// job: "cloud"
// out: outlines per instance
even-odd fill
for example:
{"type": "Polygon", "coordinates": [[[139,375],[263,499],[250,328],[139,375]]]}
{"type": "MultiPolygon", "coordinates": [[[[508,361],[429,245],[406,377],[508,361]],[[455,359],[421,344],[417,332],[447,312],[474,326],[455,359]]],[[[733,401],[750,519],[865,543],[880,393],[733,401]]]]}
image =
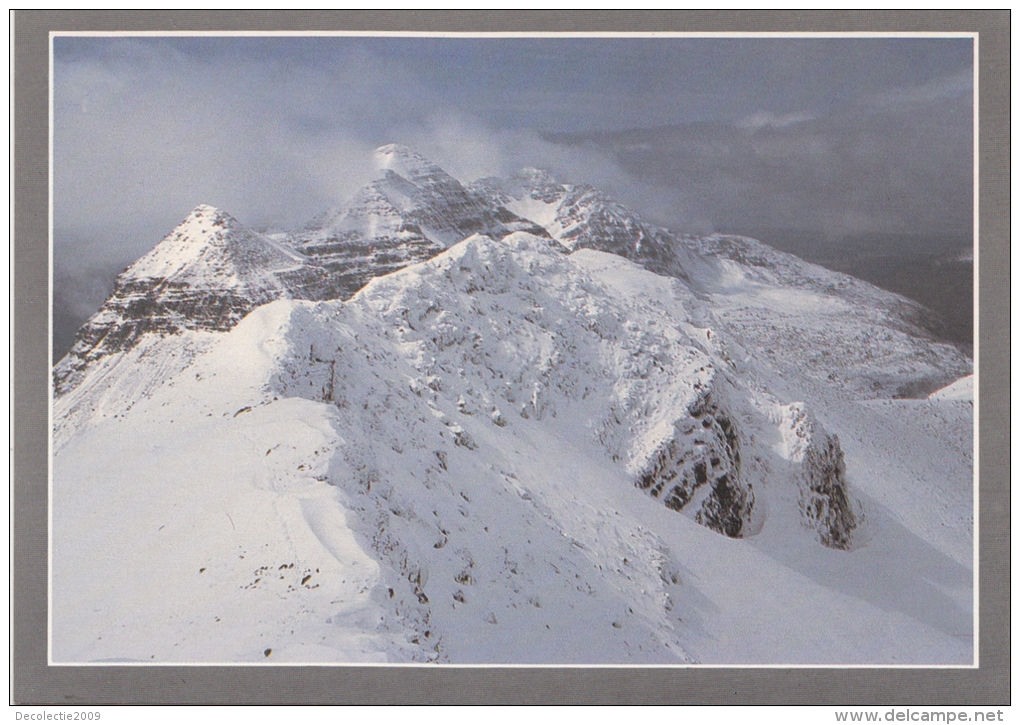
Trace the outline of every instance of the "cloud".
{"type": "Polygon", "coordinates": [[[733,124],[723,122],[690,124],[609,134],[578,134],[556,137],[561,143],[602,151],[645,187],[645,196],[636,202],[661,223],[687,232],[710,228],[754,235],[768,229],[800,230],[830,239],[877,233],[916,235],[969,235],[972,222],[972,138],[970,97],[960,94],[959,76],[896,93],[897,104],[876,105],[872,99],[836,108],[830,115],[756,113],[733,124]]]}
{"type": "Polygon", "coordinates": [[[636,178],[621,167],[612,153],[604,149],[588,146],[575,146],[559,143],[530,128],[493,128],[476,116],[449,107],[420,124],[396,127],[393,132],[393,140],[413,148],[464,183],[488,176],[506,176],[526,167],[536,167],[550,172],[554,177],[566,182],[593,185],[625,203],[633,203],[646,208],[655,206],[653,199],[659,192],[650,185],[636,178]]]}
{"type": "Polygon", "coordinates": [[[765,127],[776,128],[783,128],[807,121],[813,120],[817,117],[814,113],[801,112],[782,114],[776,114],[764,111],[745,116],[734,124],[739,128],[754,131],[765,127]]]}
{"type": "Polygon", "coordinates": [[[931,104],[952,99],[970,99],[973,91],[973,72],[969,68],[948,75],[944,75],[916,85],[887,89],[873,95],[870,100],[873,105],[881,109],[892,109],[931,104]]]}
{"type": "Polygon", "coordinates": [[[55,264],[63,269],[88,264],[123,267],[151,248],[200,202],[219,206],[250,226],[293,228],[349,197],[374,175],[371,152],[383,143],[399,142],[417,149],[463,181],[514,171],[523,166],[542,166],[566,179],[615,188],[635,184],[607,155],[553,144],[527,126],[494,127],[491,118],[498,93],[486,88],[453,101],[426,85],[410,62],[384,55],[379,46],[329,45],[306,54],[262,52],[253,46],[240,53],[145,39],[106,39],[92,46],[62,48],[58,39],[55,68],[54,197],[55,264]]]}

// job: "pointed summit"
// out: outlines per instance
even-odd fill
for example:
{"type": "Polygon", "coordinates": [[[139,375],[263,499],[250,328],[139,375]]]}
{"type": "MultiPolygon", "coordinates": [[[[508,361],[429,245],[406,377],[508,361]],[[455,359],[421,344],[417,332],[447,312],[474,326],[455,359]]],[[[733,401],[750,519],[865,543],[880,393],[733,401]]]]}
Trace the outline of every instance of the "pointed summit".
{"type": "Polygon", "coordinates": [[[132,349],[146,335],[170,336],[185,330],[229,330],[255,307],[282,297],[306,297],[321,294],[320,288],[328,285],[327,274],[301,255],[249,229],[227,213],[210,205],[200,204],[156,246],[118,276],[113,294],[94,316],[79,330],[72,350],[54,367],[55,389],[59,395],[75,387],[92,361],[132,349]]]}
{"type": "Polygon", "coordinates": [[[189,215],[189,219],[193,217],[212,216],[223,214],[226,214],[222,210],[209,204],[201,203],[195,207],[195,208],[189,215]]]}
{"type": "Polygon", "coordinates": [[[377,168],[383,172],[391,172],[413,183],[429,180],[455,180],[440,167],[420,154],[405,146],[398,144],[388,144],[378,148],[374,153],[377,168]]]}
{"type": "Polygon", "coordinates": [[[294,265],[300,258],[281,249],[262,236],[248,229],[229,214],[213,206],[202,204],[194,209],[175,229],[147,254],[132,265],[121,275],[122,279],[171,279],[176,283],[196,287],[236,288],[251,283],[252,277],[294,265]]]}
{"type": "Polygon", "coordinates": [[[527,167],[506,178],[492,177],[478,180],[471,185],[471,189],[520,216],[543,226],[553,238],[569,250],[590,249],[611,253],[637,262],[651,271],[689,281],[696,264],[673,233],[644,221],[636,214],[595,188],[586,184],[565,184],[558,182],[548,171],[527,167]]]}
{"type": "Polygon", "coordinates": [[[178,228],[185,227],[203,230],[227,229],[241,228],[242,226],[235,218],[225,211],[217,207],[203,203],[196,206],[181,223],[178,228]]]}

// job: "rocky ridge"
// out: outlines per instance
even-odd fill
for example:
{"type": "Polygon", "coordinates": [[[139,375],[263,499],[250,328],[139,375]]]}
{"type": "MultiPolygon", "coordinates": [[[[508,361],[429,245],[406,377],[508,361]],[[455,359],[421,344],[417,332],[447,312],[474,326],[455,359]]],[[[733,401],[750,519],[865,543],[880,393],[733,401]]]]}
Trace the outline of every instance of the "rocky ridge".
{"type": "MultiPolygon", "coordinates": [[[[919,323],[923,311],[917,305],[854,279],[809,264],[750,239],[718,235],[701,238],[681,236],[648,223],[590,186],[561,184],[544,172],[528,168],[506,179],[486,178],[466,187],[437,166],[405,147],[390,144],[375,152],[381,177],[358,192],[350,202],[287,238],[272,238],[247,230],[225,212],[202,205],[152,251],[122,273],[112,299],[83,327],[73,350],[54,369],[56,395],[75,389],[93,363],[130,350],[146,336],[169,337],[186,330],[225,332],[258,307],[276,299],[349,300],[371,280],[430,259],[471,234],[497,242],[522,232],[561,255],[589,250],[623,257],[673,282],[700,330],[693,345],[708,355],[710,375],[773,377],[791,370],[857,395],[894,395],[947,382],[969,371],[969,362],[952,347],[935,342],[919,323]],[[805,361],[805,340],[812,354],[805,361]]],[[[622,398],[598,429],[598,438],[615,458],[629,460],[637,487],[707,527],[731,537],[745,536],[755,516],[754,478],[742,473],[740,416],[729,408],[742,396],[722,395],[709,377],[696,400],[662,422],[641,453],[621,443],[623,431],[643,428],[646,415],[622,398]]],[[[827,435],[815,420],[809,449],[795,460],[804,462],[802,514],[826,547],[848,548],[859,518],[850,502],[838,435],[827,435]]],[[[648,383],[669,353],[641,357],[649,349],[665,349],[646,335],[633,347],[625,376],[642,382],[645,396],[657,393],[648,383]],[[641,359],[654,365],[635,370],[641,359]]],[[[536,381],[530,399],[505,398],[524,418],[549,416],[546,400],[537,391],[549,381],[536,381]]],[[[619,339],[618,321],[599,313],[586,323],[602,339],[619,339]]],[[[526,315],[526,322],[545,318],[559,303],[547,298],[526,315]]],[[[322,382],[322,399],[334,402],[336,380],[322,382]]],[[[443,328],[436,339],[460,340],[461,333],[443,328]]],[[[470,297],[485,287],[475,280],[462,291],[470,297]]],[[[186,346],[178,354],[183,365],[196,354],[186,346]]],[[[312,349],[309,360],[325,364],[312,349]]],[[[495,418],[506,420],[490,401],[495,418]]],[[[79,395],[72,408],[81,416],[79,395]]],[[[560,360],[576,353],[563,349],[560,360]]]]}

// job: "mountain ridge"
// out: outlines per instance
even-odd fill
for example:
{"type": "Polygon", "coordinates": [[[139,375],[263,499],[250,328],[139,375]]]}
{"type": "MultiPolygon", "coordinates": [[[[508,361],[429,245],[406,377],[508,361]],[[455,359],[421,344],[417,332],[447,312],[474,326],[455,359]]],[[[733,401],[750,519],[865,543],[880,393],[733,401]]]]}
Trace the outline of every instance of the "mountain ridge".
{"type": "MultiPolygon", "coordinates": [[[[815,266],[752,239],[730,235],[682,236],[648,223],[591,186],[562,184],[538,169],[525,169],[506,179],[485,178],[465,187],[432,162],[406,147],[391,143],[376,150],[377,164],[384,176],[360,190],[347,205],[320,217],[307,228],[276,241],[245,228],[226,213],[201,205],[160,244],[187,239],[195,232],[196,213],[221,214],[243,238],[256,239],[267,254],[291,258],[290,268],[281,270],[277,284],[259,285],[252,301],[282,297],[305,299],[347,299],[372,278],[434,256],[451,243],[477,232],[498,239],[517,230],[554,238],[568,250],[591,248],[633,259],[652,271],[674,277],[698,288],[704,278],[719,278],[719,270],[706,265],[705,257],[722,257],[781,273],[772,281],[798,286],[819,278],[835,292],[850,286],[857,297],[900,311],[891,321],[912,336],[930,338],[930,313],[916,303],[815,266]],[[401,178],[396,170],[404,170],[413,180],[401,178]],[[400,210],[391,197],[403,199],[400,210]],[[435,224],[435,219],[460,220],[435,224]]],[[[137,269],[137,265],[157,252],[158,247],[129,268],[107,305],[81,330],[68,359],[57,364],[57,389],[60,394],[73,385],[88,362],[121,344],[130,344],[149,327],[145,319],[134,320],[132,330],[117,329],[118,305],[124,315],[143,296],[151,293],[163,278],[137,269]]],[[[225,320],[236,323],[238,313],[250,311],[253,304],[232,299],[221,301],[225,320]]],[[[930,392],[960,376],[960,364],[951,376],[912,386],[930,392]]],[[[231,289],[231,276],[220,274],[207,287],[231,289]]],[[[212,321],[210,329],[223,329],[212,321]]]]}
{"type": "Polygon", "coordinates": [[[78,662],[112,658],[167,662],[661,663],[966,663],[972,652],[972,406],[964,383],[971,361],[926,334],[899,297],[737,236],[687,237],[654,227],[590,187],[571,187],[532,169],[501,185],[490,179],[465,187],[415,153],[385,146],[383,175],[328,224],[284,238],[250,233],[224,213],[202,206],[133,268],[91,329],[139,329],[128,296],[150,294],[160,327],[140,330],[130,345],[99,344],[56,366],[84,361],[54,401],[54,660],[78,662]],[[226,289],[241,301],[226,314],[199,312],[226,289]],[[481,222],[484,230],[448,244],[434,229],[469,230],[481,222]],[[417,222],[446,215],[439,227],[417,222]]]}

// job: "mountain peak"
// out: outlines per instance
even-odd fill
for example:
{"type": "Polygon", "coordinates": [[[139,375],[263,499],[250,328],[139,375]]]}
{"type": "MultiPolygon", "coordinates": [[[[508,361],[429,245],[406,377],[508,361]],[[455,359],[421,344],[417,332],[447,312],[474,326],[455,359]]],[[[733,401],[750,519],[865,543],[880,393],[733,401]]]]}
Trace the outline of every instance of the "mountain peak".
{"type": "Polygon", "coordinates": [[[225,213],[218,208],[208,204],[200,203],[194,208],[189,217],[213,216],[223,214],[225,213]]]}
{"type": "Polygon", "coordinates": [[[195,207],[181,223],[177,226],[175,230],[188,230],[193,233],[198,230],[206,232],[218,229],[228,229],[240,226],[236,219],[228,213],[212,205],[201,203],[195,207]]]}
{"type": "Polygon", "coordinates": [[[377,167],[382,172],[390,171],[410,181],[415,181],[427,177],[448,177],[447,173],[434,163],[410,148],[399,144],[388,144],[377,148],[374,154],[377,167]]]}

